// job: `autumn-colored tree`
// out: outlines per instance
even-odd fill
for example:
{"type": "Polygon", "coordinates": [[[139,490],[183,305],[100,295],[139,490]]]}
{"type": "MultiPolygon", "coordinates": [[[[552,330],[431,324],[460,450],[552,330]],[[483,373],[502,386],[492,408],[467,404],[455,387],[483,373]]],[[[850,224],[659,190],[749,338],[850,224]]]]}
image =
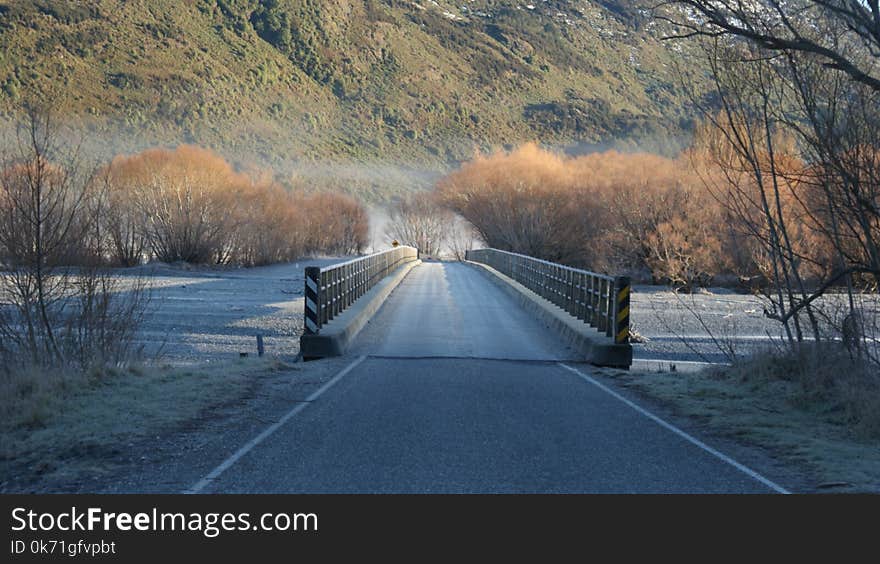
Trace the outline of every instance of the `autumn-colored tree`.
{"type": "Polygon", "coordinates": [[[478,155],[459,169],[439,181],[437,187],[440,200],[469,221],[488,245],[496,248],[518,252],[541,258],[574,264],[583,263],[584,242],[589,236],[592,228],[590,208],[581,209],[576,197],[580,191],[568,161],[562,157],[541,149],[536,144],[527,144],[511,152],[499,152],[488,156],[478,155]]]}
{"type": "Polygon", "coordinates": [[[166,262],[231,263],[251,266],[291,260],[309,253],[350,254],[359,252],[367,244],[368,216],[363,206],[351,197],[334,193],[291,193],[274,182],[271,174],[247,174],[237,171],[222,157],[206,149],[185,145],[172,149],[151,149],[135,155],[116,157],[100,176],[106,186],[108,212],[104,219],[109,251],[117,265],[138,264],[147,255],[166,262]]]}
{"type": "Polygon", "coordinates": [[[721,208],[704,187],[686,158],[672,159],[643,153],[627,154],[611,151],[575,157],[566,157],[529,144],[512,151],[479,156],[440,181],[437,188],[440,200],[471,222],[489,246],[596,270],[619,272],[628,271],[640,277],[687,286],[707,283],[717,274],[730,270],[726,252],[731,244],[729,234],[723,223],[721,208]]]}
{"type": "Polygon", "coordinates": [[[302,233],[303,211],[297,207],[291,194],[278,185],[266,181],[248,187],[244,192],[236,221],[238,227],[232,247],[235,249],[231,258],[234,263],[249,266],[263,265],[291,260],[304,254],[305,250],[304,233],[302,233]]]}
{"type": "Polygon", "coordinates": [[[245,175],[235,172],[231,165],[218,155],[208,150],[193,146],[184,145],[174,149],[151,149],[135,155],[116,157],[110,165],[110,184],[115,187],[112,192],[119,197],[115,201],[121,212],[117,224],[110,231],[117,234],[113,245],[123,249],[121,260],[138,244],[129,242],[135,223],[140,222],[140,233],[153,255],[162,261],[213,262],[226,262],[231,251],[230,242],[238,226],[236,220],[241,197],[250,184],[250,179],[245,175]]]}
{"type": "Polygon", "coordinates": [[[369,231],[369,219],[367,211],[362,204],[351,197],[340,193],[329,192],[298,196],[297,203],[304,212],[303,225],[306,230],[306,251],[310,253],[347,254],[360,253],[367,244],[369,231]]]}

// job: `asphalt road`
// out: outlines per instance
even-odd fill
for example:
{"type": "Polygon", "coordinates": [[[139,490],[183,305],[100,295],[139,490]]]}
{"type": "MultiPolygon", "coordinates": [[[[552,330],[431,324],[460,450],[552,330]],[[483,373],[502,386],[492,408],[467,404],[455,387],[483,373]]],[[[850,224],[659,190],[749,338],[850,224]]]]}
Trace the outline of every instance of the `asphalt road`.
{"type": "Polygon", "coordinates": [[[568,359],[568,351],[477,270],[459,263],[426,263],[414,269],[357,339],[350,368],[292,407],[288,414],[229,458],[193,489],[200,492],[366,492],[481,492],[771,492],[770,488],[734,465],[629,404],[590,378],[590,368],[577,365],[580,375],[556,361],[568,359]]]}

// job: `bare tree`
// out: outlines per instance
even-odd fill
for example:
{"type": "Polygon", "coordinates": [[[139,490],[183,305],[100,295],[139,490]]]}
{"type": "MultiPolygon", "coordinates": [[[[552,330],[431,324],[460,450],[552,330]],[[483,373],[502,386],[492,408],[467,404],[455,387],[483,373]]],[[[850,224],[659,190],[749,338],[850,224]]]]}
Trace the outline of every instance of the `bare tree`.
{"type": "Polygon", "coordinates": [[[840,71],[876,92],[880,91],[880,77],[876,59],[880,54],[880,0],[756,0],[748,3],[738,0],[670,0],[657,5],[658,18],[674,24],[678,31],[671,38],[732,36],[742,38],[767,51],[791,55],[800,54],[811,56],[826,68],[840,71]]]}
{"type": "Polygon", "coordinates": [[[880,275],[878,248],[880,236],[880,141],[875,133],[880,125],[880,83],[877,73],[880,60],[880,13],[876,0],[760,0],[750,3],[721,0],[686,0],[664,3],[660,17],[677,25],[676,38],[700,38],[722,111],[718,120],[708,113],[734,157],[721,159],[731,187],[727,201],[739,214],[755,239],[761,242],[768,258],[768,272],[776,293],[766,314],[784,324],[790,338],[802,339],[801,315],[805,316],[816,340],[821,335],[816,307],[821,297],[836,286],[847,285],[851,320],[861,319],[853,294],[855,279],[875,289],[880,275]],[[786,169],[782,140],[786,134],[795,137],[788,151],[802,161],[799,170],[786,169]],[[817,283],[809,289],[802,274],[807,267],[823,273],[817,283]],[[744,188],[743,175],[749,176],[754,189],[744,188]],[[805,245],[796,241],[799,237],[812,243],[805,245]]]}
{"type": "Polygon", "coordinates": [[[472,225],[462,217],[458,215],[454,215],[453,222],[447,240],[448,247],[451,254],[454,259],[460,261],[464,261],[467,251],[472,250],[479,240],[479,235],[472,225]]]}
{"type": "Polygon", "coordinates": [[[136,275],[124,284],[101,266],[102,224],[106,210],[104,194],[95,178],[96,167],[84,166],[75,144],[70,144],[61,128],[56,126],[51,107],[25,107],[14,141],[8,144],[0,170],[0,280],[0,353],[3,369],[12,370],[17,365],[69,365],[80,366],[115,364],[131,359],[137,329],[149,301],[149,288],[146,280],[136,275]]]}
{"type": "Polygon", "coordinates": [[[447,209],[439,205],[431,193],[419,192],[400,200],[391,206],[388,213],[389,217],[386,227],[386,234],[389,238],[397,240],[403,244],[416,247],[421,255],[437,257],[449,237],[454,219],[452,213],[447,209]]]}
{"type": "Polygon", "coordinates": [[[765,311],[766,315],[781,322],[790,341],[803,341],[804,333],[799,313],[803,310],[809,320],[813,338],[821,337],[811,302],[806,301],[808,293],[801,267],[805,257],[799,253],[792,236],[790,207],[784,204],[790,186],[786,181],[786,175],[799,174],[800,170],[786,170],[785,140],[781,134],[777,108],[785,107],[784,92],[772,67],[774,61],[763,58],[759,48],[714,38],[705,45],[706,56],[721,109],[718,116],[705,112],[719,136],[707,148],[716,155],[716,162],[725,173],[725,192],[720,197],[729,207],[733,215],[759,242],[769,260],[764,273],[772,283],[773,292],[766,295],[770,307],[765,311]]]}
{"type": "Polygon", "coordinates": [[[76,254],[76,248],[86,236],[89,225],[84,218],[91,180],[88,173],[82,173],[77,150],[66,150],[51,110],[45,107],[27,106],[17,128],[11,151],[5,156],[0,177],[0,245],[6,270],[1,280],[4,293],[12,307],[4,310],[0,328],[4,340],[26,351],[35,363],[45,358],[61,359],[62,351],[57,335],[58,317],[63,310],[71,282],[70,257],[76,254]]]}
{"type": "Polygon", "coordinates": [[[119,178],[112,163],[105,167],[98,177],[102,190],[105,206],[102,223],[108,260],[113,264],[129,267],[141,264],[148,250],[148,242],[143,229],[147,222],[143,210],[139,208],[132,192],[123,179],[119,178]]]}
{"type": "Polygon", "coordinates": [[[773,99],[753,109],[770,116],[778,124],[797,135],[805,159],[813,165],[801,179],[803,188],[795,195],[803,205],[804,219],[831,241],[837,257],[829,277],[852,286],[853,274],[876,282],[880,273],[880,178],[880,138],[876,134],[880,121],[880,13],[877,0],[760,0],[748,3],[726,0],[674,0],[658,6],[659,17],[674,24],[678,30],[670,38],[711,38],[712,44],[749,44],[747,57],[739,59],[746,66],[761,70],[761,84],[773,83],[773,99]]]}

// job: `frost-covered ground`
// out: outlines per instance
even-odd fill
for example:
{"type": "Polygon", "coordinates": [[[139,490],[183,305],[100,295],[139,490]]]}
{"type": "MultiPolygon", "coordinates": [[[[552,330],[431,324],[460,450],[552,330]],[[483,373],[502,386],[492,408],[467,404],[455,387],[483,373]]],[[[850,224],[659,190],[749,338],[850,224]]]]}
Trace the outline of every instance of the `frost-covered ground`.
{"type": "MultiPolygon", "coordinates": [[[[659,286],[634,286],[631,300],[631,321],[636,332],[645,338],[645,342],[634,344],[634,357],[642,362],[636,364],[643,368],[668,369],[670,362],[675,362],[678,369],[687,368],[690,363],[727,362],[727,355],[721,350],[730,351],[737,356],[768,349],[772,350],[784,337],[782,325],[764,316],[765,302],[759,297],[721,288],[710,289],[692,294],[678,294],[659,286]]],[[[815,302],[829,318],[838,322],[846,311],[846,296],[832,295],[815,302]]],[[[860,298],[866,314],[866,334],[870,337],[877,337],[878,299],[874,296],[860,298]]],[[[840,338],[831,333],[828,337],[840,338]]]]}
{"type": "MultiPolygon", "coordinates": [[[[256,334],[263,334],[267,353],[284,358],[293,358],[299,351],[298,339],[303,326],[303,276],[305,266],[322,266],[345,260],[340,258],[324,258],[249,269],[190,269],[162,266],[142,271],[152,273],[153,299],[140,338],[148,354],[160,353],[163,360],[174,363],[222,361],[238,357],[241,352],[256,354],[256,334]]],[[[633,345],[637,368],[668,369],[670,361],[680,370],[708,362],[727,362],[721,347],[741,355],[772,347],[783,337],[780,325],[764,316],[761,298],[721,288],[690,294],[677,294],[658,286],[635,286],[632,297],[632,326],[646,341],[633,345]]],[[[843,298],[838,296],[825,301],[826,311],[843,310],[832,305],[843,298]]],[[[868,310],[877,313],[877,304],[868,310]]]]}
{"type": "Polygon", "coordinates": [[[338,258],[320,258],[291,263],[245,269],[193,269],[170,266],[146,267],[133,271],[121,271],[120,277],[133,277],[139,274],[149,274],[152,290],[152,298],[139,339],[147,355],[158,355],[161,360],[174,364],[223,361],[238,357],[241,352],[256,355],[256,335],[263,334],[266,353],[284,358],[292,358],[298,353],[303,321],[303,279],[305,266],[322,266],[345,260],[338,258]]]}
{"type": "Polygon", "coordinates": [[[677,294],[662,286],[634,286],[631,300],[631,321],[634,332],[644,338],[644,342],[634,344],[634,358],[640,360],[662,361],[653,366],[665,369],[672,360],[681,368],[692,362],[724,362],[728,359],[718,348],[733,345],[734,350],[743,353],[772,345],[773,338],[781,336],[778,325],[765,317],[761,300],[754,296],[735,293],[729,290],[717,289],[691,294],[677,294]]]}

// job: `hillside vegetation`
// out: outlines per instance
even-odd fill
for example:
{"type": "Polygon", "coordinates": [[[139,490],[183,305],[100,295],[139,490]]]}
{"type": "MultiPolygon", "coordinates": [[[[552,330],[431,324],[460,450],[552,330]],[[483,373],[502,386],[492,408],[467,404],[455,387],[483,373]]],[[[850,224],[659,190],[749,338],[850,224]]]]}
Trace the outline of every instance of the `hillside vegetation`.
{"type": "Polygon", "coordinates": [[[412,171],[439,171],[481,149],[533,140],[559,146],[597,145],[634,146],[669,152],[690,122],[670,61],[647,14],[620,0],[602,2],[474,0],[456,4],[446,1],[404,2],[397,0],[100,0],[94,1],[0,0],[0,94],[11,103],[26,95],[52,96],[65,102],[68,115],[85,119],[90,142],[100,149],[135,152],[159,144],[193,143],[213,148],[238,164],[268,165],[297,174],[294,182],[311,184],[324,179],[375,200],[417,184],[428,186],[432,176],[412,171]],[[364,170],[349,168],[352,162],[365,164],[364,170]]]}

